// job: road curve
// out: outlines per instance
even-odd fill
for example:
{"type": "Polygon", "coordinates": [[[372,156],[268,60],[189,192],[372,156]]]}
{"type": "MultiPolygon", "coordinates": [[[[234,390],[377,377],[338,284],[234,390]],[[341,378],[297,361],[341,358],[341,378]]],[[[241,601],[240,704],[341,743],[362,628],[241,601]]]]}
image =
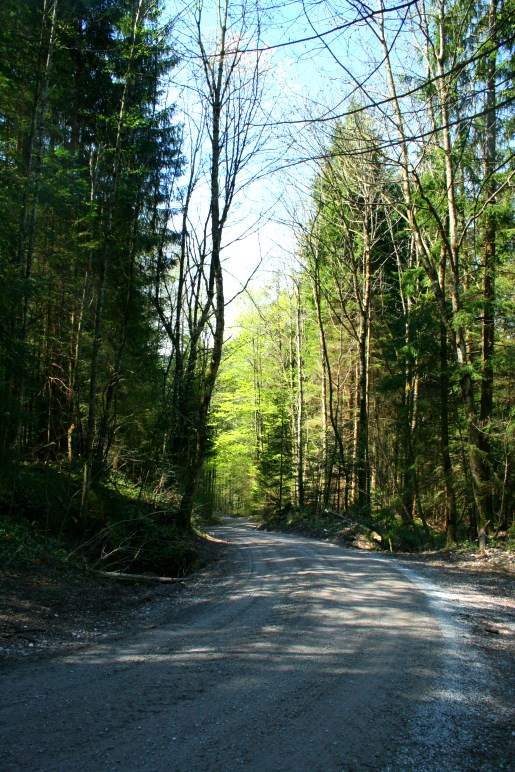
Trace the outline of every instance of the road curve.
{"type": "Polygon", "coordinates": [[[0,675],[1,769],[7,771],[21,770],[143,770],[192,772],[244,770],[287,772],[347,770],[478,770],[473,755],[472,685],[477,682],[475,673],[464,675],[471,664],[463,661],[448,626],[452,623],[435,613],[428,596],[390,562],[330,544],[294,536],[259,532],[249,523],[228,523],[211,532],[231,542],[231,571],[220,572],[217,581],[206,582],[184,603],[176,603],[169,621],[155,629],[145,630],[126,640],[91,647],[48,662],[16,664],[0,675]]]}

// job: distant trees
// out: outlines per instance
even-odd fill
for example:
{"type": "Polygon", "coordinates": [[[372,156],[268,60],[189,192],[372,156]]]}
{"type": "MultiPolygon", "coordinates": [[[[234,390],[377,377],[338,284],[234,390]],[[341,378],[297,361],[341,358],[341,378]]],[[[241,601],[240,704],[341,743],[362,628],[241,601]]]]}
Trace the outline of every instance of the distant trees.
{"type": "MultiPolygon", "coordinates": [[[[308,227],[304,241],[305,263],[313,288],[323,356],[327,357],[326,326],[323,309],[326,305],[333,322],[343,327],[356,345],[356,361],[353,376],[354,438],[348,471],[352,477],[351,484],[357,498],[357,505],[365,515],[370,511],[369,417],[369,384],[371,317],[375,275],[386,259],[389,233],[387,226],[386,206],[382,191],[387,185],[383,159],[375,149],[376,141],[364,116],[358,116],[337,127],[328,157],[314,186],[313,199],[315,208],[314,227],[308,227]]],[[[333,429],[337,439],[340,430],[333,420],[333,429]]]]}

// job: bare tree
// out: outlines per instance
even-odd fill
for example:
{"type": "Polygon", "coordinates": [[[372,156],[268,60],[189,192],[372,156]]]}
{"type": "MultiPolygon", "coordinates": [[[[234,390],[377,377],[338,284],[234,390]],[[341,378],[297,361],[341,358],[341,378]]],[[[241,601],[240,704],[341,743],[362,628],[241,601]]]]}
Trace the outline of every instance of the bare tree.
{"type": "Polygon", "coordinates": [[[224,289],[223,251],[224,236],[235,200],[254,174],[254,163],[265,142],[265,128],[256,128],[263,101],[265,55],[259,51],[260,19],[255,7],[245,1],[238,3],[219,0],[214,5],[201,2],[192,7],[181,3],[180,10],[186,31],[183,37],[183,58],[187,66],[188,80],[185,92],[190,107],[187,119],[191,134],[190,148],[185,148],[190,162],[189,178],[186,184],[180,226],[180,241],[175,272],[170,275],[166,260],[158,260],[155,298],[162,324],[171,344],[174,361],[174,394],[172,409],[175,413],[175,434],[182,458],[180,471],[182,495],[176,522],[182,527],[189,527],[196,493],[208,445],[208,414],[221,360],[224,338],[226,299],[224,289]]]}

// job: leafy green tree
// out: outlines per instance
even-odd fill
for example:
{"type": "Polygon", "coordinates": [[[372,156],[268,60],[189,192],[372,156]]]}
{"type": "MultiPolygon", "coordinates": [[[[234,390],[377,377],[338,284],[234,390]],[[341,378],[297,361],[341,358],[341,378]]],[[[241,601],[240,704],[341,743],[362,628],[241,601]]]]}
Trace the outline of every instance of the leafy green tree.
{"type": "MultiPolygon", "coordinates": [[[[411,30],[413,43],[421,53],[426,73],[413,80],[417,86],[405,98],[396,72],[390,37],[383,16],[378,17],[375,32],[382,45],[392,108],[391,119],[396,126],[406,215],[415,240],[418,257],[431,284],[454,361],[454,374],[461,389],[463,404],[461,413],[467,436],[467,472],[473,504],[470,510],[472,531],[483,531],[492,518],[494,464],[488,430],[493,404],[493,362],[495,318],[495,244],[499,234],[493,226],[496,201],[507,181],[500,184],[499,174],[507,159],[496,139],[501,136],[504,118],[496,103],[512,45],[507,17],[495,4],[466,6],[459,3],[436,2],[420,8],[413,16],[411,30]],[[428,118],[420,134],[414,137],[409,118],[409,108],[428,118]],[[475,282],[478,266],[482,266],[482,287],[475,282]],[[477,343],[483,355],[475,355],[477,343]],[[425,113],[419,112],[423,102],[425,113]]],[[[450,482],[450,470],[447,463],[447,486],[450,482]]]]}
{"type": "MultiPolygon", "coordinates": [[[[149,268],[153,253],[163,241],[161,223],[166,220],[175,180],[182,167],[179,134],[172,109],[162,107],[164,80],[177,61],[170,46],[170,28],[163,24],[160,4],[143,0],[45,0],[41,3],[4,3],[0,11],[0,45],[2,52],[0,71],[0,131],[2,191],[6,215],[0,226],[0,281],[5,292],[0,312],[2,358],[0,388],[5,408],[0,417],[2,451],[14,460],[57,461],[83,467],[82,518],[87,524],[90,491],[98,473],[142,457],[134,442],[145,444],[144,432],[152,426],[162,393],[162,342],[155,324],[149,268]]],[[[174,235],[166,230],[168,243],[174,235]]]]}

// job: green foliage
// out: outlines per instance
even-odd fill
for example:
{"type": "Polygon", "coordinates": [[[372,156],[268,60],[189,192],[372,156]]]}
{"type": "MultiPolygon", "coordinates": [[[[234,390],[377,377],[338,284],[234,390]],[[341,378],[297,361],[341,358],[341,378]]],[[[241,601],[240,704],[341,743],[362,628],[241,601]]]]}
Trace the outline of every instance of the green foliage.
{"type": "Polygon", "coordinates": [[[193,570],[199,560],[198,541],[191,533],[178,530],[174,522],[174,508],[178,501],[169,490],[157,495],[153,489],[137,484],[122,474],[111,475],[96,481],[91,501],[91,518],[88,532],[82,535],[77,528],[80,509],[81,469],[67,470],[64,466],[25,464],[20,467],[12,466],[11,473],[3,476],[0,486],[0,567],[28,567],[33,560],[46,560],[56,563],[69,561],[100,569],[178,576],[193,570]]]}
{"type": "Polygon", "coordinates": [[[0,388],[1,511],[14,522],[7,553],[36,549],[22,520],[34,524],[34,532],[84,546],[89,560],[135,570],[179,571],[192,560],[189,540],[174,527],[180,493],[197,476],[199,459],[209,458],[197,499],[198,512],[262,513],[285,526],[325,533],[324,509],[369,516],[395,550],[440,543],[454,501],[459,539],[475,530],[488,505],[492,528],[510,526],[513,518],[513,232],[513,199],[510,185],[512,118],[507,109],[513,83],[512,1],[503,4],[492,27],[488,2],[447,4],[443,22],[430,4],[426,15],[410,17],[416,45],[426,46],[429,78],[403,76],[406,86],[419,86],[411,106],[428,126],[409,149],[408,180],[381,134],[382,121],[359,105],[347,119],[336,123],[312,188],[312,210],[299,243],[300,270],[257,295],[242,316],[240,333],[227,347],[209,421],[205,409],[212,394],[205,389],[213,343],[208,320],[197,330],[205,275],[179,260],[180,243],[170,226],[175,188],[184,163],[173,107],[163,108],[162,89],[176,61],[159,2],[144,0],[138,7],[125,0],[61,0],[58,4],[3,0],[0,10],[0,388]],[[444,75],[438,78],[434,50],[444,35],[444,75]],[[155,309],[161,292],[166,308],[155,309]]]}
{"type": "MultiPolygon", "coordinates": [[[[236,382],[241,401],[232,407],[235,419],[212,462],[217,470],[223,464],[225,480],[241,466],[255,490],[266,522],[303,527],[304,507],[299,506],[300,488],[315,517],[327,506],[346,516],[366,512],[396,550],[440,546],[445,539],[466,538],[488,519],[492,530],[513,520],[513,438],[509,424],[513,405],[513,196],[509,184],[511,170],[508,110],[493,104],[507,97],[513,74],[512,39],[506,8],[498,9],[495,25],[489,15],[494,6],[481,2],[467,8],[456,1],[441,11],[428,5],[427,16],[412,19],[413,46],[423,51],[427,41],[443,40],[444,74],[440,75],[432,44],[427,46],[428,81],[422,71],[408,85],[417,85],[411,106],[427,122],[417,143],[406,144],[407,167],[389,152],[373,112],[359,109],[335,124],[329,146],[320,148],[321,164],[312,188],[312,209],[299,237],[299,272],[271,294],[263,293],[243,322],[259,342],[259,358],[244,334],[235,341],[254,369],[243,366],[236,382]],[[258,401],[259,428],[253,445],[251,421],[244,410],[258,401]],[[281,515],[291,501],[292,523],[281,515]]],[[[410,118],[391,115],[400,136],[405,136],[410,118]]]]}
{"type": "Polygon", "coordinates": [[[436,530],[431,530],[429,538],[421,520],[408,524],[397,514],[397,507],[393,503],[389,506],[378,510],[374,516],[374,523],[383,540],[381,544],[383,549],[399,552],[414,552],[426,550],[443,548],[445,544],[445,534],[436,530]]]}
{"type": "Polygon", "coordinates": [[[64,560],[67,554],[61,543],[55,539],[44,537],[28,520],[18,519],[14,520],[0,512],[0,571],[23,568],[28,569],[35,561],[45,561],[60,562],[64,560]]]}
{"type": "Polygon", "coordinates": [[[100,490],[109,468],[123,469],[153,485],[164,486],[170,474],[162,450],[170,423],[162,420],[167,411],[167,373],[153,299],[152,257],[158,249],[168,250],[174,238],[167,225],[171,186],[184,165],[173,108],[160,105],[165,78],[177,62],[170,44],[170,29],[162,22],[162,3],[143,1],[136,6],[123,0],[49,3],[7,2],[0,7],[0,88],[0,200],[4,214],[0,227],[0,447],[6,459],[1,497],[9,513],[34,519],[42,531],[70,537],[106,524],[105,491],[100,490]]]}

